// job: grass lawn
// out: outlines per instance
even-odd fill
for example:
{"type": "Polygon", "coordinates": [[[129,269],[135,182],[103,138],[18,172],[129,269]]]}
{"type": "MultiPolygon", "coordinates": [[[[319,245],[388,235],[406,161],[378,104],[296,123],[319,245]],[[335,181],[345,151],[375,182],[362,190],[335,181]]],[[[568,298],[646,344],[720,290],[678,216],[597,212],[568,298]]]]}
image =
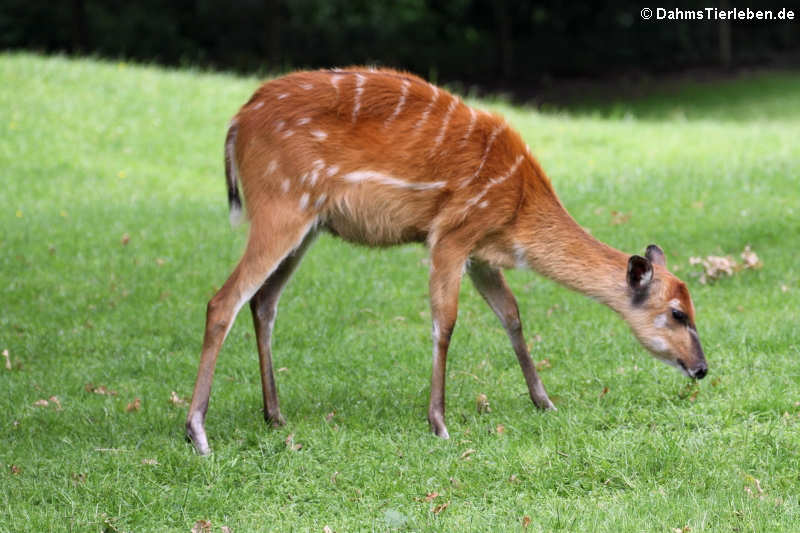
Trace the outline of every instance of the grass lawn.
{"type": "Polygon", "coordinates": [[[548,115],[500,103],[478,102],[506,115],[538,156],[569,211],[596,236],[629,253],[641,253],[651,241],[663,246],[672,270],[689,282],[711,373],[696,385],[646,354],[613,312],[530,272],[509,272],[536,361],[549,360],[540,373],[558,412],[538,413],[528,398],[521,372],[502,328],[467,281],[448,363],[448,442],[431,436],[425,419],[431,367],[426,252],[418,245],[375,251],[320,237],[282,298],[273,345],[285,428],[269,429],[263,421],[256,349],[249,311],[242,311],[221,353],[206,426],[214,454],[201,458],[184,439],[184,419],[197,368],[207,300],[225,279],[242,251],[247,229],[228,227],[221,149],[228,120],[259,83],[255,79],[19,54],[0,54],[0,350],[8,350],[9,371],[0,357],[0,531],[189,531],[199,519],[237,531],[500,531],[638,531],[799,531],[800,523],[800,75],[766,75],[721,85],[694,85],[642,100],[548,115]],[[748,243],[764,265],[709,285],[699,284],[690,256],[739,254],[748,243]],[[478,414],[477,395],[486,393],[492,412],[478,414]]]}

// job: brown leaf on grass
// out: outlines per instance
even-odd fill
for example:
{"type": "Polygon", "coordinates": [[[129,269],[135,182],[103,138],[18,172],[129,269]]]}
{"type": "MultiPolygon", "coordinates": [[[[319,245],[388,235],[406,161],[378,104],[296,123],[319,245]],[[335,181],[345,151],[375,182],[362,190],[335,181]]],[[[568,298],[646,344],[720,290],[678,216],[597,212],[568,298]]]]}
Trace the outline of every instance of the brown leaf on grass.
{"type": "Polygon", "coordinates": [[[542,371],[543,369],[547,369],[552,368],[552,364],[548,358],[546,358],[540,361],[536,362],[535,363],[535,367],[537,371],[542,371]]]}
{"type": "Polygon", "coordinates": [[[159,267],[163,266],[166,262],[166,260],[162,258],[156,258],[155,261],[157,266],[159,267]]]}
{"type": "Polygon", "coordinates": [[[427,493],[424,499],[425,502],[430,502],[439,496],[440,495],[436,492],[429,492],[431,493],[427,493]]]}
{"type": "Polygon", "coordinates": [[[113,390],[109,389],[103,385],[96,386],[92,383],[85,383],[85,389],[87,392],[102,395],[116,396],[117,392],[113,390]]]}
{"type": "Polygon", "coordinates": [[[496,426],[496,433],[499,435],[501,435],[505,433],[505,429],[504,425],[500,424],[496,426]]]}
{"type": "Polygon", "coordinates": [[[335,415],[335,410],[326,415],[325,418],[326,422],[330,422],[333,418],[335,415]]]}
{"type": "Polygon", "coordinates": [[[615,211],[611,211],[611,225],[621,225],[626,223],[631,219],[631,214],[622,212],[615,211]]]}
{"type": "Polygon", "coordinates": [[[465,460],[470,460],[470,456],[474,453],[476,452],[476,450],[470,448],[463,452],[461,456],[460,455],[460,459],[465,460]]]}
{"type": "Polygon", "coordinates": [[[128,233],[124,233],[121,238],[121,244],[124,246],[128,244],[130,240],[130,237],[128,233]]]}
{"type": "Polygon", "coordinates": [[[481,414],[491,412],[491,409],[489,405],[488,397],[485,394],[481,393],[476,397],[476,408],[478,413],[481,414]]]}
{"type": "Polygon", "coordinates": [[[209,520],[197,520],[194,524],[190,532],[191,533],[210,533],[212,525],[209,520]]]}
{"type": "Polygon", "coordinates": [[[21,472],[21,470],[19,466],[12,464],[10,466],[10,470],[13,475],[19,475],[21,472]]]}
{"type": "Polygon", "coordinates": [[[531,522],[531,518],[529,516],[525,515],[522,520],[522,524],[523,528],[527,529],[529,526],[531,522]]]}
{"type": "Polygon", "coordinates": [[[680,528],[673,528],[673,533],[687,533],[691,532],[691,528],[687,525],[684,526],[680,528]]]}
{"type": "Polygon", "coordinates": [[[49,405],[49,404],[48,400],[44,399],[39,399],[33,403],[33,406],[41,407],[45,407],[49,405]]]}
{"type": "Polygon", "coordinates": [[[602,390],[599,395],[599,398],[601,398],[605,396],[609,391],[609,389],[606,385],[602,390]]]}
{"type": "Polygon", "coordinates": [[[224,525],[222,526],[221,527],[221,533],[232,533],[232,529],[229,527],[225,525],[224,525]]]}
{"type": "Polygon", "coordinates": [[[286,372],[289,370],[287,367],[281,367],[276,370],[277,373],[286,372]]]}
{"type": "Polygon", "coordinates": [[[450,501],[443,503],[435,506],[431,511],[436,515],[440,514],[443,511],[449,506],[450,502],[450,501]]]}
{"type": "Polygon", "coordinates": [[[5,366],[6,370],[12,370],[12,366],[11,364],[9,351],[8,349],[4,349],[2,353],[3,356],[5,360],[5,366]]]}
{"type": "Polygon", "coordinates": [[[62,406],[58,397],[56,396],[51,396],[49,399],[50,403],[54,404],[55,408],[56,411],[60,411],[62,410],[62,406]]]}
{"type": "Polygon", "coordinates": [[[706,284],[724,277],[729,277],[742,270],[749,269],[759,269],[764,265],[753,250],[747,244],[740,256],[744,263],[738,263],[731,255],[723,256],[715,256],[711,255],[704,257],[690,257],[689,262],[690,266],[700,265],[704,269],[699,273],[693,275],[699,275],[699,283],[706,284]]]}
{"type": "Polygon", "coordinates": [[[294,442],[294,433],[291,433],[286,437],[285,442],[288,448],[294,451],[298,451],[302,448],[302,444],[294,442]]]}
{"type": "Polygon", "coordinates": [[[71,479],[74,485],[79,485],[85,483],[87,477],[87,473],[78,473],[74,472],[72,473],[71,474],[71,479]]]}
{"type": "Polygon", "coordinates": [[[139,411],[141,407],[141,401],[137,396],[133,402],[129,402],[126,406],[125,410],[128,412],[139,411]]]}
{"type": "Polygon", "coordinates": [[[511,483],[518,483],[519,481],[518,476],[515,474],[511,474],[508,480],[511,483]]]}
{"type": "Polygon", "coordinates": [[[184,406],[188,405],[188,401],[187,400],[180,397],[178,395],[175,391],[172,391],[169,400],[169,402],[176,406],[184,406]]]}

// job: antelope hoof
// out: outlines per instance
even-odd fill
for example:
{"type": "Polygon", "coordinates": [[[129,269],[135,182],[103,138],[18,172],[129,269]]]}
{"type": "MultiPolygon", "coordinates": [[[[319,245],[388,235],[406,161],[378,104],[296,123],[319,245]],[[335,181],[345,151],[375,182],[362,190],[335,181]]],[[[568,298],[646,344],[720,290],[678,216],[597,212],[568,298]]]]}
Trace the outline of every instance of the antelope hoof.
{"type": "Polygon", "coordinates": [[[542,397],[536,397],[532,398],[534,403],[536,407],[542,410],[548,411],[549,410],[556,411],[558,410],[549,398],[545,395],[542,397]]]}
{"type": "Polygon", "coordinates": [[[202,455],[206,455],[210,454],[211,450],[209,446],[205,430],[203,424],[202,417],[197,415],[190,416],[186,424],[186,428],[187,438],[193,443],[198,454],[202,455]]]}
{"type": "Polygon", "coordinates": [[[271,427],[276,428],[286,425],[286,421],[279,411],[275,413],[265,413],[264,419],[271,427]]]}
{"type": "Polygon", "coordinates": [[[434,415],[429,417],[429,421],[431,428],[432,432],[438,437],[446,440],[449,439],[449,434],[442,417],[434,415]]]}

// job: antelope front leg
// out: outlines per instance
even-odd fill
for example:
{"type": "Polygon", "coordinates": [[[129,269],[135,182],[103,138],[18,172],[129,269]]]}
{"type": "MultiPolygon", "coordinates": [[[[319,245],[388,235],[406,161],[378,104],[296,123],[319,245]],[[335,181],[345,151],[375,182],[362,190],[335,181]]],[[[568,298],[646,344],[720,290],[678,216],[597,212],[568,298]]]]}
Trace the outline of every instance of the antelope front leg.
{"type": "Polygon", "coordinates": [[[508,335],[522,370],[533,403],[539,408],[557,410],[548,396],[533,363],[524,340],[517,302],[500,271],[484,263],[474,261],[469,267],[469,274],[476,288],[496,314],[508,335]]]}
{"type": "Polygon", "coordinates": [[[433,327],[433,365],[428,418],[432,431],[441,438],[448,439],[449,434],[445,425],[445,388],[447,351],[457,316],[458,296],[464,261],[444,247],[439,247],[431,251],[430,293],[433,327]]]}

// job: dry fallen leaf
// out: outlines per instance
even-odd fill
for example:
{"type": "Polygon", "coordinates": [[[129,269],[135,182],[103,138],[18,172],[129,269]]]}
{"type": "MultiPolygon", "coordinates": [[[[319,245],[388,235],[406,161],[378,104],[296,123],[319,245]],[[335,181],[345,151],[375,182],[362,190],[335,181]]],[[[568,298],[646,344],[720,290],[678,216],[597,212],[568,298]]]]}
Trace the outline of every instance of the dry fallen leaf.
{"type": "Polygon", "coordinates": [[[51,396],[49,399],[50,402],[55,405],[55,410],[57,411],[61,411],[62,407],[59,398],[56,396],[51,396]]]}
{"type": "Polygon", "coordinates": [[[139,411],[141,407],[141,401],[137,396],[133,402],[129,402],[126,406],[125,410],[128,412],[139,411]]]}
{"type": "Polygon", "coordinates": [[[34,406],[41,407],[45,407],[49,405],[49,404],[48,400],[44,399],[39,399],[33,403],[34,406]]]}
{"type": "Polygon", "coordinates": [[[128,244],[130,240],[130,237],[128,233],[124,233],[121,238],[121,243],[123,246],[128,244]]]}
{"type": "Polygon", "coordinates": [[[14,475],[16,475],[20,474],[21,470],[17,465],[11,464],[10,467],[11,473],[14,475]]]}
{"type": "Polygon", "coordinates": [[[525,515],[522,520],[522,524],[523,528],[528,528],[531,522],[531,518],[529,516],[525,515]]]}
{"type": "Polygon", "coordinates": [[[5,359],[5,368],[8,370],[12,370],[12,366],[11,364],[9,351],[8,349],[4,349],[2,353],[2,354],[5,359]]]}
{"type": "Polygon", "coordinates": [[[601,398],[605,396],[609,391],[609,389],[606,385],[602,390],[600,394],[599,393],[599,398],[601,398]]]}
{"type": "Polygon", "coordinates": [[[443,511],[449,506],[450,502],[449,501],[444,503],[443,503],[436,506],[432,509],[432,512],[437,515],[443,511]]]}
{"type": "Polygon", "coordinates": [[[96,386],[91,383],[85,383],[85,390],[88,392],[100,395],[105,395],[116,396],[117,392],[113,390],[109,389],[103,385],[96,386]]]}
{"type": "Polygon", "coordinates": [[[184,406],[188,405],[188,404],[187,400],[183,399],[184,398],[179,397],[175,391],[172,391],[170,397],[169,402],[176,406],[184,406]]]}
{"type": "Polygon", "coordinates": [[[221,533],[232,533],[232,529],[229,527],[225,525],[224,525],[222,526],[221,527],[221,533]]]}
{"type": "Polygon", "coordinates": [[[611,225],[619,225],[627,223],[631,217],[630,213],[626,213],[614,211],[611,211],[611,225]]]}
{"type": "Polygon", "coordinates": [[[542,360],[535,363],[535,367],[537,371],[542,371],[543,369],[547,369],[552,368],[552,365],[549,359],[546,358],[542,360]]]}
{"type": "Polygon", "coordinates": [[[516,474],[511,474],[508,481],[511,483],[515,483],[519,482],[518,478],[516,474]]]}
{"type": "Polygon", "coordinates": [[[479,414],[491,412],[491,407],[490,409],[488,398],[485,394],[481,393],[476,398],[476,407],[479,414]]]}
{"type": "Polygon", "coordinates": [[[335,411],[331,411],[333,412],[328,413],[325,418],[326,422],[330,422],[333,418],[335,415],[335,411]]]}
{"type": "Polygon", "coordinates": [[[197,520],[191,529],[191,533],[210,533],[212,525],[209,520],[197,520]]]}
{"type": "Polygon", "coordinates": [[[289,370],[288,369],[287,367],[281,367],[276,370],[277,373],[285,372],[289,370]]]}
{"type": "Polygon", "coordinates": [[[504,425],[500,424],[496,426],[496,430],[497,434],[503,434],[505,433],[505,429],[504,425]]]}
{"type": "Polygon", "coordinates": [[[302,444],[298,443],[294,443],[294,433],[291,433],[286,437],[285,442],[286,444],[291,450],[298,451],[302,448],[302,444]]]}
{"type": "Polygon", "coordinates": [[[436,492],[429,492],[431,493],[427,493],[424,499],[425,502],[429,502],[433,500],[439,496],[440,495],[436,492]]]}
{"type": "Polygon", "coordinates": [[[470,448],[463,452],[460,458],[463,460],[469,460],[471,455],[476,452],[476,450],[470,448]]]}
{"type": "Polygon", "coordinates": [[[688,525],[686,525],[681,528],[673,528],[673,533],[688,533],[692,530],[691,529],[688,525]]]}

